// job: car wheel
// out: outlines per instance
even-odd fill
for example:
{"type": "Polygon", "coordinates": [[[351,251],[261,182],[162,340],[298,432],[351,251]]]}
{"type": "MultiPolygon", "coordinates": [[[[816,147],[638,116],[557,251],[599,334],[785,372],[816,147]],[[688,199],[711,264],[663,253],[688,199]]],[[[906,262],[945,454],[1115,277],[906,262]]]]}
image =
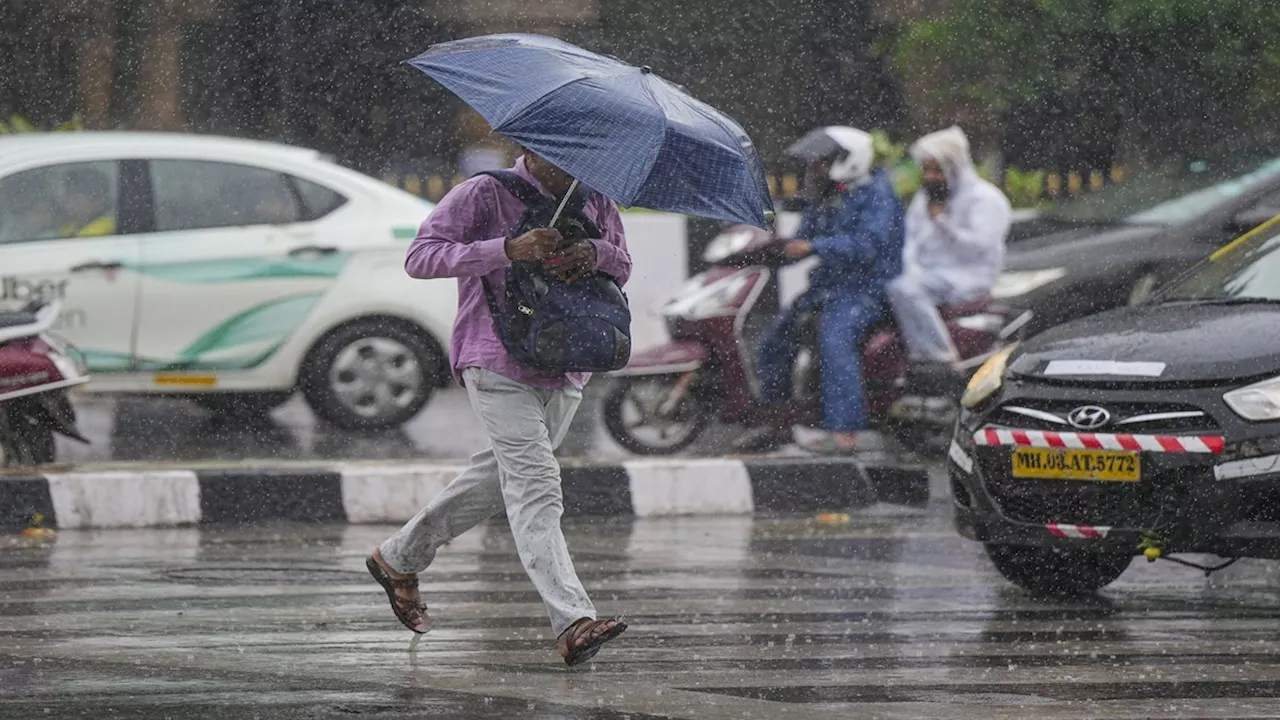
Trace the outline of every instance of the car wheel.
{"type": "Polygon", "coordinates": [[[446,364],[443,354],[436,344],[418,328],[408,323],[378,318],[369,318],[347,324],[329,333],[313,347],[304,363],[301,386],[308,403],[321,418],[343,429],[383,429],[398,426],[418,413],[428,401],[446,364]]]}
{"type": "Polygon", "coordinates": [[[1006,579],[1035,595],[1057,597],[1069,597],[1093,593],[1119,578],[1131,563],[1132,555],[1086,548],[1066,548],[1022,546],[988,543],[985,547],[987,554],[995,567],[1006,579]]]}
{"type": "Polygon", "coordinates": [[[288,401],[292,396],[292,392],[258,392],[256,393],[215,393],[195,395],[191,398],[194,403],[218,416],[258,416],[266,414],[288,401]]]}

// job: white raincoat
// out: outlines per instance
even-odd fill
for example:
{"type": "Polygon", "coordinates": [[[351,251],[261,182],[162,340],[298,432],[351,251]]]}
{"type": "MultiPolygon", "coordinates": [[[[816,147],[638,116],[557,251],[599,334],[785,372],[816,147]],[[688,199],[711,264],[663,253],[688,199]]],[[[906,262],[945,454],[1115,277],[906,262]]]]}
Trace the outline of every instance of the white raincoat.
{"type": "Polygon", "coordinates": [[[917,192],[907,210],[905,221],[904,274],[922,275],[929,279],[925,282],[938,296],[936,300],[943,303],[962,302],[987,294],[1002,269],[1006,238],[1011,222],[1011,205],[1003,193],[995,186],[980,177],[974,169],[967,138],[958,126],[954,126],[921,137],[909,150],[918,164],[929,158],[939,161],[951,190],[946,209],[937,219],[930,218],[927,209],[928,199],[923,190],[917,192]]]}

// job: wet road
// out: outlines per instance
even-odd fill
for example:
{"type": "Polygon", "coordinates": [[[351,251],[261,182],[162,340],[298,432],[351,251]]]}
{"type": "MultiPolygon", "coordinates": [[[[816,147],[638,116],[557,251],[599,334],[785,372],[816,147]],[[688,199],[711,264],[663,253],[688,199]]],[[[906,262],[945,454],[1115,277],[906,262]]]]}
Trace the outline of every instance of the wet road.
{"type": "Polygon", "coordinates": [[[0,717],[261,718],[670,718],[788,720],[792,718],[1259,718],[1280,716],[1280,579],[1273,564],[1246,560],[1210,580],[1177,565],[1137,563],[1095,602],[1055,603],[1030,599],[997,578],[975,547],[953,536],[944,503],[923,511],[873,507],[839,527],[818,526],[807,519],[696,518],[572,524],[568,532],[580,572],[603,613],[624,613],[633,627],[586,668],[568,670],[556,659],[543,611],[523,576],[504,526],[494,525],[464,536],[443,551],[423,584],[437,627],[417,643],[393,621],[381,591],[362,570],[363,557],[390,527],[280,525],[254,529],[63,532],[50,545],[31,547],[0,537],[0,717]]]}
{"type": "MultiPolygon", "coordinates": [[[[255,460],[461,459],[483,447],[488,442],[463,390],[452,388],[438,392],[423,411],[399,428],[367,432],[339,430],[317,419],[300,395],[264,416],[219,416],[188,401],[164,398],[96,396],[79,395],[74,399],[81,431],[91,442],[88,446],[61,436],[57,437],[59,461],[79,464],[106,462],[201,462],[255,460]]],[[[598,461],[616,460],[631,456],[608,437],[590,402],[599,398],[604,380],[591,383],[585,401],[560,455],[588,455],[598,461]]],[[[716,455],[736,433],[732,428],[711,428],[684,455],[716,455]]]]}

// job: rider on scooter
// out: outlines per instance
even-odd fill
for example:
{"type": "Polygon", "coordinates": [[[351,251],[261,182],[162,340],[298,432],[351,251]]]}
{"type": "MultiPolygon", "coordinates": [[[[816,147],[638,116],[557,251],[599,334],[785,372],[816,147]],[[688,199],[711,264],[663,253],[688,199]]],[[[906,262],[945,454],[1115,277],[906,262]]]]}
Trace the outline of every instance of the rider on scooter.
{"type": "Polygon", "coordinates": [[[867,133],[850,127],[832,126],[816,129],[788,148],[787,154],[809,162],[805,183],[809,201],[796,237],[786,244],[786,254],[795,261],[814,254],[819,262],[810,273],[808,290],[785,309],[763,339],[756,362],[765,424],[745,434],[737,444],[737,449],[758,451],[777,448],[792,441],[789,407],[793,362],[802,340],[803,317],[820,311],[819,332],[824,423],[831,436],[809,450],[821,452],[851,452],[856,450],[857,433],[868,428],[869,419],[863,392],[859,338],[881,315],[887,283],[901,272],[904,237],[904,210],[883,169],[874,168],[873,138],[867,133]]]}
{"type": "Polygon", "coordinates": [[[888,294],[912,364],[907,383],[913,387],[930,387],[943,394],[955,394],[964,382],[960,356],[937,308],[939,304],[961,303],[987,296],[1002,268],[1006,237],[1011,223],[1011,204],[999,188],[980,177],[974,169],[967,138],[959,127],[955,126],[923,136],[911,148],[912,157],[922,169],[922,183],[906,214],[907,234],[903,274],[888,285],[888,294]]]}

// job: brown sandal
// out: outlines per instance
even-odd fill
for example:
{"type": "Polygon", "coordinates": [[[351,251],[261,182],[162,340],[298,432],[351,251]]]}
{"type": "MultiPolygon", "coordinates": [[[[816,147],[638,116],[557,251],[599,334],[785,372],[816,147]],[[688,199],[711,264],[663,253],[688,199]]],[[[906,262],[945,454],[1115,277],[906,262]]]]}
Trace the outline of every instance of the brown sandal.
{"type": "Polygon", "coordinates": [[[374,578],[384,589],[390,601],[393,612],[398,620],[414,633],[423,634],[430,630],[431,626],[426,606],[396,594],[397,589],[418,590],[418,580],[416,575],[411,578],[398,579],[391,577],[371,554],[366,561],[366,567],[374,578]],[[426,629],[418,629],[420,623],[426,629]]]}
{"type": "Polygon", "coordinates": [[[625,622],[612,618],[598,620],[584,617],[570,625],[561,636],[565,641],[565,648],[568,652],[564,656],[565,663],[571,667],[594,657],[605,643],[621,635],[628,627],[625,622]],[[613,622],[611,627],[594,635],[598,628],[613,622]]]}

